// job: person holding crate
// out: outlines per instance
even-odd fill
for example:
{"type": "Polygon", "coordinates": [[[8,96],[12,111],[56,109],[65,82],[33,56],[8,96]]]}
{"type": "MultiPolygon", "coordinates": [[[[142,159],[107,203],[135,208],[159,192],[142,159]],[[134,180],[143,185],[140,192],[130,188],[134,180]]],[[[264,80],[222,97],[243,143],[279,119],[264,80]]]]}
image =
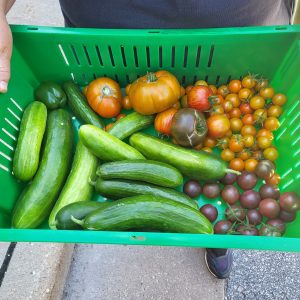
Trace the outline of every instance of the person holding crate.
{"type": "MultiPolygon", "coordinates": [[[[299,4],[298,0],[217,0],[213,1],[205,0],[165,0],[161,1],[122,0],[107,1],[87,0],[60,0],[60,3],[65,22],[66,27],[116,28],[147,29],[159,28],[163,29],[168,28],[172,29],[185,28],[201,28],[232,27],[278,25],[290,24],[294,12],[299,13],[299,6],[295,7],[295,3],[299,4]]],[[[10,75],[10,61],[12,50],[12,37],[10,29],[6,19],[6,15],[16,0],[0,0],[0,92],[3,93],[7,92],[10,75]]],[[[206,249],[205,260],[209,271],[217,278],[227,278],[230,272],[232,263],[232,254],[231,250],[225,249],[206,249]]]]}

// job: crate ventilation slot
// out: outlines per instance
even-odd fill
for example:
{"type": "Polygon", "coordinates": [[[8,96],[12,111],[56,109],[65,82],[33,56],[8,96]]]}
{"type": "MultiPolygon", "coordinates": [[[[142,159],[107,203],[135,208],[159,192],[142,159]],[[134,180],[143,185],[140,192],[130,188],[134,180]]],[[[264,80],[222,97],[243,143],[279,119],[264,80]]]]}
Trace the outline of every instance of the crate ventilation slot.
{"type": "Polygon", "coordinates": [[[175,46],[172,46],[171,62],[171,67],[174,68],[175,66],[175,46]]]}
{"type": "Polygon", "coordinates": [[[214,46],[211,46],[209,57],[207,66],[210,67],[211,67],[212,62],[213,58],[214,50],[214,46]]]}
{"type": "Polygon", "coordinates": [[[80,61],[75,48],[74,45],[71,45],[71,49],[73,54],[76,61],[79,66],[81,65],[80,61]]]}
{"type": "Polygon", "coordinates": [[[111,62],[112,66],[115,67],[115,63],[112,51],[111,46],[108,46],[108,50],[111,62]]]}
{"type": "Polygon", "coordinates": [[[184,55],[183,67],[186,68],[187,67],[188,55],[188,46],[185,46],[184,55]]]}
{"type": "Polygon", "coordinates": [[[123,62],[124,67],[127,67],[127,63],[125,54],[124,47],[122,46],[120,47],[121,51],[121,54],[123,62]]]}
{"type": "Polygon", "coordinates": [[[134,45],[133,49],[134,55],[135,66],[138,67],[139,67],[139,63],[138,58],[137,49],[134,45]]]}
{"type": "Polygon", "coordinates": [[[195,66],[198,67],[199,67],[200,63],[201,48],[201,46],[198,46],[197,51],[196,59],[195,66]]]}
{"type": "Polygon", "coordinates": [[[84,52],[86,56],[89,66],[91,66],[92,65],[90,57],[88,52],[86,46],[83,46],[84,52]]]}
{"type": "Polygon", "coordinates": [[[101,54],[98,46],[95,46],[97,55],[99,62],[100,66],[103,66],[103,62],[101,54]]]}
{"type": "Polygon", "coordinates": [[[159,66],[161,69],[163,65],[162,54],[162,46],[159,46],[159,66]]]}
{"type": "Polygon", "coordinates": [[[149,69],[151,65],[150,54],[150,49],[148,45],[146,48],[146,54],[147,62],[147,66],[149,69]]]}
{"type": "Polygon", "coordinates": [[[217,75],[216,80],[216,85],[218,85],[220,81],[220,75],[217,75]]]}

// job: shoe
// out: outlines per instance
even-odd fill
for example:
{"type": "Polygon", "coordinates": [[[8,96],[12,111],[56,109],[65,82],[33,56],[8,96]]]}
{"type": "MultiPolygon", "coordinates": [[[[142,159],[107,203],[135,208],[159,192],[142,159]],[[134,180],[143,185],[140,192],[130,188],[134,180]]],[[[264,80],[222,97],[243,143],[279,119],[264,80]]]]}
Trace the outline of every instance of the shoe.
{"type": "Polygon", "coordinates": [[[224,279],[229,277],[230,272],[232,268],[232,264],[233,260],[232,250],[228,249],[226,249],[225,253],[221,255],[217,255],[219,254],[214,251],[214,249],[205,249],[205,261],[208,269],[213,276],[219,279],[224,279]]]}

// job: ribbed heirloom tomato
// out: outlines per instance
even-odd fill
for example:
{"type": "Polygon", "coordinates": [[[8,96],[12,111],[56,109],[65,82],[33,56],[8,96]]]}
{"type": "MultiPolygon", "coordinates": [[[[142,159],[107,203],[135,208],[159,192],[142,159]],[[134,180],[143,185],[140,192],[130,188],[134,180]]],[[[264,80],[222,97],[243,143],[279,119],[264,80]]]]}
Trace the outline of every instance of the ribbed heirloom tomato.
{"type": "Polygon", "coordinates": [[[213,94],[211,90],[208,86],[200,85],[196,85],[198,86],[195,86],[188,92],[187,97],[187,102],[189,107],[192,108],[196,109],[202,112],[207,111],[211,108],[212,104],[214,104],[214,100],[215,96],[213,96],[213,94]]]}
{"type": "Polygon", "coordinates": [[[174,108],[170,108],[170,109],[164,111],[157,114],[155,119],[154,126],[156,130],[157,131],[162,134],[167,135],[171,135],[171,130],[172,120],[178,109],[174,108]]]}

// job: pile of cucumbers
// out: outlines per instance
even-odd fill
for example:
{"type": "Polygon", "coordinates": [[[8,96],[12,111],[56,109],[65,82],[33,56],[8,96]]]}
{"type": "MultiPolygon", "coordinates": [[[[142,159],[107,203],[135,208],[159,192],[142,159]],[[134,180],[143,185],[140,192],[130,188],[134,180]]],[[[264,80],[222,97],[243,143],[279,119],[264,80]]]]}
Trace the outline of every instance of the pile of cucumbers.
{"type": "Polygon", "coordinates": [[[36,93],[36,100],[27,107],[22,118],[19,136],[13,162],[13,174],[17,179],[28,183],[17,201],[12,214],[12,227],[17,228],[35,228],[41,225],[47,218],[50,229],[127,230],[150,230],[169,232],[202,233],[209,234],[213,233],[212,224],[200,213],[196,202],[177,189],[183,184],[183,176],[198,180],[216,180],[222,178],[229,171],[224,161],[210,153],[183,148],[149,135],[138,132],[152,125],[155,116],[144,116],[134,112],[119,120],[106,133],[101,119],[93,112],[79,88],[74,82],[68,82],[63,85],[63,89],[55,83],[48,82],[41,84],[36,93]],[[84,124],[80,127],[74,155],[73,143],[74,135],[70,113],[66,106],[84,124]],[[110,200],[102,203],[90,200],[95,191],[110,200]],[[129,137],[129,144],[123,141],[129,137]]]}

